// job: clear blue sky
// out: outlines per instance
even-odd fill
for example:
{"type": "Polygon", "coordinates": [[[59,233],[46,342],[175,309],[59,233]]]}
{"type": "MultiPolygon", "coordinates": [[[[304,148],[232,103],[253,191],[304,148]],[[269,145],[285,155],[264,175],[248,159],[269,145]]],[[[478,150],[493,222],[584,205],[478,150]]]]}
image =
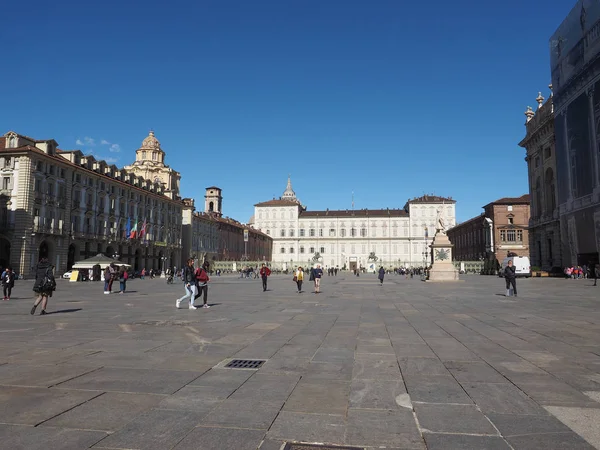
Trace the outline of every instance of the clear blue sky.
{"type": "Polygon", "coordinates": [[[166,162],[182,174],[182,196],[195,197],[201,209],[205,186],[218,185],[224,190],[224,213],[245,223],[253,213],[253,204],[282,194],[289,172],[297,195],[309,209],[350,209],[353,190],[356,208],[402,207],[408,198],[431,192],[457,199],[457,217],[461,222],[480,213],[482,205],[501,197],[522,195],[528,191],[525,152],[517,145],[524,135],[525,107],[534,105],[538,90],[548,97],[549,71],[548,39],[574,5],[575,0],[507,0],[495,2],[472,0],[407,2],[399,0],[347,0],[79,1],[50,2],[36,0],[4,4],[0,37],[3,44],[3,69],[0,73],[0,128],[42,139],[54,138],[63,149],[80,148],[123,166],[134,160],[134,152],[152,128],[167,154],[166,162]]]}

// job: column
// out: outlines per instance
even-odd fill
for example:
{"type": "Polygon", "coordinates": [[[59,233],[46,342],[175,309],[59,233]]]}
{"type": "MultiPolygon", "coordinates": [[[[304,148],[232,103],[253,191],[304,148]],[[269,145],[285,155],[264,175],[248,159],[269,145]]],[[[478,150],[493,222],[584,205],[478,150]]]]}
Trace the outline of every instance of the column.
{"type": "Polygon", "coordinates": [[[597,134],[596,126],[594,114],[594,87],[589,88],[587,93],[589,102],[589,122],[591,138],[590,141],[591,145],[592,159],[594,171],[594,191],[600,190],[600,183],[598,161],[598,157],[597,134]]]}

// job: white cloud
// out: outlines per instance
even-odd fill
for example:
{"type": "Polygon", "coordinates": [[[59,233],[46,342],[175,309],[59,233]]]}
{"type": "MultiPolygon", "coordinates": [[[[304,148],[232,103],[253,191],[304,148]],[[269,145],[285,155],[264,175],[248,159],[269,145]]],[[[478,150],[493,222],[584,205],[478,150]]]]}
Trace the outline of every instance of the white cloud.
{"type": "Polygon", "coordinates": [[[113,164],[117,162],[118,160],[118,158],[109,157],[104,159],[108,164],[113,164]]]}
{"type": "Polygon", "coordinates": [[[102,139],[100,143],[102,144],[100,145],[110,145],[110,142],[106,141],[107,140],[102,139]]]}
{"type": "Polygon", "coordinates": [[[95,146],[95,140],[92,138],[87,136],[82,139],[77,139],[76,141],[76,145],[85,146],[95,146]]]}
{"type": "Polygon", "coordinates": [[[119,152],[121,151],[120,146],[119,144],[112,144],[109,149],[110,151],[114,153],[119,152]]]}

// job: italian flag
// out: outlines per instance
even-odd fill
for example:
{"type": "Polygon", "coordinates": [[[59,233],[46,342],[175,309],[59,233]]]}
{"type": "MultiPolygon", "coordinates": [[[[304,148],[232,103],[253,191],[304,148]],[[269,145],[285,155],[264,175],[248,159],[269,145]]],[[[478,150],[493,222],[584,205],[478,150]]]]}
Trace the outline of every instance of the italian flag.
{"type": "Polygon", "coordinates": [[[137,228],[138,222],[136,221],[131,231],[129,238],[131,239],[135,239],[137,235],[137,228]]]}

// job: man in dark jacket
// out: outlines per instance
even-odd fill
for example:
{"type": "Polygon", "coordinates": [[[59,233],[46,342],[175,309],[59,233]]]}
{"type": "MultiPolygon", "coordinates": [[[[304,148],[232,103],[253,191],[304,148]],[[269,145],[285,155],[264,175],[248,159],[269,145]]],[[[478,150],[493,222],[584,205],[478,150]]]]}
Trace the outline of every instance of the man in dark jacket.
{"type": "Polygon", "coordinates": [[[184,286],[185,291],[185,295],[177,300],[176,301],[176,308],[179,308],[182,301],[189,298],[189,310],[195,310],[194,302],[196,293],[196,280],[195,273],[193,265],[194,260],[189,257],[187,266],[183,268],[182,278],[184,286]]]}
{"type": "Polygon", "coordinates": [[[512,260],[508,260],[507,266],[504,271],[504,276],[506,283],[506,297],[510,296],[510,286],[512,285],[513,292],[515,297],[517,297],[516,278],[515,272],[515,268],[512,260]]]}
{"type": "Polygon", "coordinates": [[[14,287],[15,274],[11,267],[7,267],[5,271],[2,274],[1,282],[3,287],[3,300],[10,300],[12,288],[14,287]]]}
{"type": "Polygon", "coordinates": [[[380,282],[380,285],[382,285],[384,280],[385,273],[385,269],[381,266],[378,272],[378,278],[380,282]]]}

